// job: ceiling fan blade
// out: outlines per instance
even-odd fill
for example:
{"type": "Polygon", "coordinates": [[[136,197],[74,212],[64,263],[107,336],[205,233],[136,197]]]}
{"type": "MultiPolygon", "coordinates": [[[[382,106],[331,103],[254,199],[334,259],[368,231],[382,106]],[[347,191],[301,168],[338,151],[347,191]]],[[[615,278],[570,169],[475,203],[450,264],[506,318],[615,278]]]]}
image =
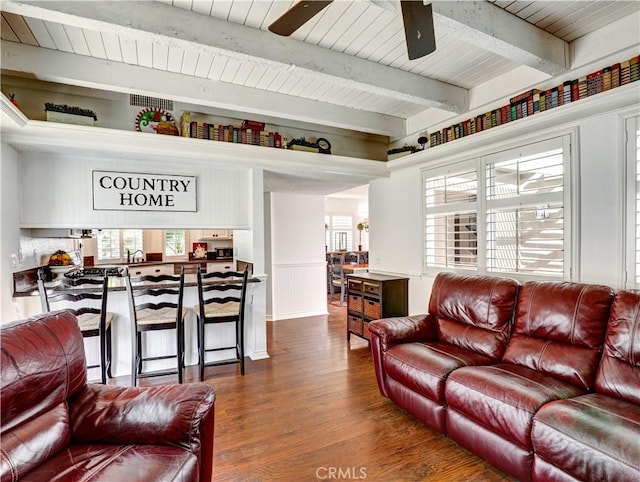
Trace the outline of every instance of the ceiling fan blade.
{"type": "Polygon", "coordinates": [[[424,5],[422,1],[401,0],[401,6],[409,60],[413,60],[424,56],[434,52],[436,48],[433,21],[432,4],[424,5]]]}
{"type": "Polygon", "coordinates": [[[281,36],[289,36],[319,12],[330,4],[333,0],[326,1],[322,0],[304,0],[296,3],[286,11],[282,15],[269,25],[268,30],[281,36]]]}

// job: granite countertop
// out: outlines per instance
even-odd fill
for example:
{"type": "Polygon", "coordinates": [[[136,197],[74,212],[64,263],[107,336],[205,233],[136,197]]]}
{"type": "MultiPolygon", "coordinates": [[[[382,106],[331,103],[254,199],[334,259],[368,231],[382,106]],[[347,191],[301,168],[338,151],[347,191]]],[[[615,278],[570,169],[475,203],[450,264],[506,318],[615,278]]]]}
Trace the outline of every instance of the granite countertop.
{"type": "MultiPolygon", "coordinates": [[[[13,297],[21,297],[38,295],[37,278],[37,268],[20,273],[14,273],[14,288],[13,297]]],[[[98,291],[102,288],[96,285],[82,286],[74,286],[63,282],[62,278],[44,283],[46,288],[56,291],[76,291],[81,289],[88,291],[94,290],[98,291]]],[[[108,278],[108,287],[109,291],[122,291],[126,290],[126,282],[124,277],[113,276],[108,278]]],[[[189,263],[199,263],[208,260],[190,262],[185,260],[178,262],[150,262],[131,264],[131,266],[148,266],[166,264],[189,263]]],[[[197,274],[185,274],[185,287],[193,287],[197,286],[197,274]]],[[[205,280],[205,284],[224,284],[234,282],[230,280],[205,280]]],[[[175,282],[166,281],[159,283],[163,286],[178,286],[175,282]]],[[[260,282],[259,278],[252,277],[247,281],[251,283],[260,282]]]]}
{"type": "MultiPolygon", "coordinates": [[[[60,280],[45,283],[45,288],[58,292],[89,291],[99,291],[102,289],[100,285],[81,285],[75,286],[67,284],[60,280]]],[[[108,290],[111,292],[122,291],[126,291],[126,281],[124,277],[109,277],[108,282],[108,290]]],[[[177,287],[178,283],[171,281],[165,281],[154,284],[148,283],[144,284],[144,288],[171,287],[177,287]]],[[[184,287],[197,287],[197,279],[195,274],[186,274],[184,287]]],[[[233,279],[217,280],[204,280],[204,285],[237,283],[238,279],[233,277],[233,279]]],[[[14,296],[38,296],[38,289],[36,287],[30,290],[14,293],[14,296]]],[[[254,283],[261,282],[259,278],[252,277],[248,279],[248,283],[254,283]]],[[[134,290],[143,286],[131,283],[134,290]]]]}

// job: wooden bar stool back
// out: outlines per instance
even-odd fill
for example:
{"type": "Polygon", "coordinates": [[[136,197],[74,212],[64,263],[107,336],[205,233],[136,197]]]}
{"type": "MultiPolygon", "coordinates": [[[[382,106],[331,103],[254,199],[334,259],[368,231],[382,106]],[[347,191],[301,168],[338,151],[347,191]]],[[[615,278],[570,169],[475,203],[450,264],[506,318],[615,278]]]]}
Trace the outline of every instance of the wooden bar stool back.
{"type": "Polygon", "coordinates": [[[159,376],[177,374],[179,383],[183,382],[184,360],[184,319],[186,315],[187,309],[183,307],[184,283],[184,268],[179,275],[147,275],[132,277],[126,272],[126,281],[132,330],[132,352],[131,385],[135,387],[138,379],[159,376]],[[143,344],[148,343],[148,336],[152,331],[176,330],[176,354],[148,355],[143,348],[143,344]],[[144,363],[167,359],[176,358],[176,369],[171,368],[148,371],[144,371],[144,363]]]}
{"type": "Polygon", "coordinates": [[[99,368],[101,384],[106,384],[107,375],[111,378],[111,363],[112,359],[111,328],[114,314],[107,311],[108,285],[108,277],[98,278],[89,277],[81,278],[75,278],[72,286],[68,280],[64,279],[62,289],[68,289],[60,292],[46,289],[44,272],[41,268],[38,272],[38,286],[40,299],[43,312],[63,309],[72,313],[77,319],[83,338],[90,338],[97,337],[99,341],[99,364],[87,365],[87,369],[99,368]]]}
{"type": "MultiPolygon", "coordinates": [[[[193,308],[197,315],[200,382],[204,380],[204,368],[206,367],[240,363],[241,376],[245,374],[244,347],[244,325],[246,293],[248,277],[248,271],[246,267],[243,272],[236,271],[203,273],[198,267],[197,274],[199,305],[193,308]],[[206,341],[206,325],[220,325],[223,324],[234,325],[234,342],[228,343],[217,340],[208,348],[206,341]],[[223,360],[206,362],[206,353],[213,352],[230,351],[233,350],[235,356],[223,360]]],[[[214,333],[218,333],[217,329],[214,333]]]]}

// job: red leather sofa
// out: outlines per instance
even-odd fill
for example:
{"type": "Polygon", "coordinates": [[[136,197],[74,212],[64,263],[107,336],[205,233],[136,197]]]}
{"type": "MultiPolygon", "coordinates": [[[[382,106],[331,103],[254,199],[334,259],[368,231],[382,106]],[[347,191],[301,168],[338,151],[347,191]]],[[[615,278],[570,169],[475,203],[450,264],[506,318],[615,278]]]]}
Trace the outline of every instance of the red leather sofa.
{"type": "Polygon", "coordinates": [[[21,480],[28,481],[66,482],[83,480],[100,481],[149,481],[170,480],[210,482],[212,477],[215,390],[206,384],[169,385],[143,388],[87,384],[83,340],[74,316],[63,310],[3,325],[0,331],[2,384],[1,389],[1,427],[0,480],[4,482],[21,480]]]}
{"type": "Polygon", "coordinates": [[[379,391],[409,413],[518,480],[561,481],[640,480],[640,293],[629,291],[614,292],[607,286],[560,282],[526,282],[521,285],[510,279],[484,276],[464,276],[442,273],[435,278],[427,315],[378,320],[370,323],[372,353],[379,391]]]}

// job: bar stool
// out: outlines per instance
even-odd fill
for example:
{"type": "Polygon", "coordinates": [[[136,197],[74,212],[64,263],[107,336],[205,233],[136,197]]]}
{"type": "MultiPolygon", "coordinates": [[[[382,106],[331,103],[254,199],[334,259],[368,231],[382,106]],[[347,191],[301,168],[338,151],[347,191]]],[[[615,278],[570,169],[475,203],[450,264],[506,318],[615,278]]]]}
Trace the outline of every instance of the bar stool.
{"type": "Polygon", "coordinates": [[[187,309],[183,307],[184,281],[184,269],[182,269],[179,276],[167,275],[145,275],[132,278],[127,270],[125,277],[129,303],[129,307],[132,329],[132,352],[131,385],[135,387],[138,379],[166,375],[177,374],[179,383],[183,382],[184,358],[184,319],[186,315],[187,309]],[[143,352],[143,343],[151,331],[176,330],[176,354],[154,356],[146,356],[143,352]],[[143,363],[171,358],[177,358],[177,368],[143,372],[143,363]]]}
{"type": "Polygon", "coordinates": [[[111,378],[112,343],[111,338],[111,325],[114,317],[113,313],[107,311],[108,283],[108,277],[98,278],[75,278],[72,286],[68,280],[63,281],[66,290],[62,292],[47,290],[44,284],[44,273],[41,268],[38,272],[38,288],[43,313],[51,311],[54,304],[56,309],[63,309],[69,311],[77,318],[79,327],[84,338],[99,337],[99,363],[94,365],[87,365],[87,369],[100,368],[100,382],[105,385],[107,376],[111,378]]]}
{"type": "Polygon", "coordinates": [[[244,322],[246,289],[248,277],[248,267],[241,272],[236,271],[203,273],[198,266],[197,275],[197,280],[199,303],[194,309],[197,316],[199,361],[199,373],[200,381],[204,381],[204,369],[206,367],[230,364],[240,364],[241,375],[245,374],[244,347],[244,322]],[[206,325],[220,325],[223,324],[233,324],[235,335],[233,344],[229,344],[207,348],[206,339],[206,325]],[[235,350],[235,358],[209,362],[205,360],[206,353],[211,352],[223,351],[224,350],[235,350]]]}

